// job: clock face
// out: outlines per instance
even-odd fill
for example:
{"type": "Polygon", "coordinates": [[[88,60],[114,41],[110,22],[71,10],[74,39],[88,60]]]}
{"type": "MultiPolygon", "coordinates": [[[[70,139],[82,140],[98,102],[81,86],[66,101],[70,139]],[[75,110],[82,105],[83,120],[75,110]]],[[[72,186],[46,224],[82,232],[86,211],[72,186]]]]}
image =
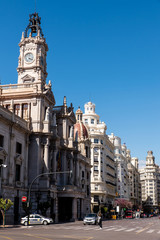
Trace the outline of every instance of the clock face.
{"type": "Polygon", "coordinates": [[[33,62],[34,58],[33,54],[31,53],[27,53],[25,56],[25,60],[28,64],[29,63],[33,62]]]}

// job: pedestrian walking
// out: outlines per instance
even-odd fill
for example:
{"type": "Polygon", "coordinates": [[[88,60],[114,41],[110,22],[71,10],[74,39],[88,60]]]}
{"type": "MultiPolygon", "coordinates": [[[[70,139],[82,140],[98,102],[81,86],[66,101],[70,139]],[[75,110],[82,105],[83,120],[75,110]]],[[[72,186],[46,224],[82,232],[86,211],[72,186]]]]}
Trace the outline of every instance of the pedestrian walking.
{"type": "Polygon", "coordinates": [[[98,224],[100,227],[101,230],[102,228],[102,215],[100,211],[98,214],[98,224]]]}

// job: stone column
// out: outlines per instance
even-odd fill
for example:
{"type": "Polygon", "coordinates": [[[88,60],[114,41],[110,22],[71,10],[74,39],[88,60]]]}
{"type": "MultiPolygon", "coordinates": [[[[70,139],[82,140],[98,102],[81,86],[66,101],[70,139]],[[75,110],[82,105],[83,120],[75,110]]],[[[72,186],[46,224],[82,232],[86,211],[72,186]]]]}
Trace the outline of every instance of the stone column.
{"type": "Polygon", "coordinates": [[[44,148],[44,160],[46,168],[46,172],[48,172],[49,168],[49,140],[48,137],[44,148]]]}
{"type": "Polygon", "coordinates": [[[84,199],[81,199],[81,217],[83,218],[85,214],[84,211],[84,199]]]}
{"type": "Polygon", "coordinates": [[[27,115],[27,119],[30,120],[30,117],[31,105],[32,104],[28,103],[28,110],[27,115]]]}
{"type": "Polygon", "coordinates": [[[79,186],[79,178],[80,180],[79,171],[79,162],[77,158],[76,165],[76,185],[79,186]]]}
{"type": "Polygon", "coordinates": [[[72,175],[70,179],[70,184],[73,184],[73,174],[76,174],[74,173],[73,164],[73,158],[71,158],[70,161],[70,170],[72,170],[72,175]]]}
{"type": "Polygon", "coordinates": [[[77,220],[77,198],[73,198],[72,203],[72,218],[73,220],[77,220]]]}
{"type": "MultiPolygon", "coordinates": [[[[53,166],[52,171],[55,172],[57,171],[57,150],[53,150],[53,155],[52,162],[53,160],[52,164],[52,168],[53,166]]],[[[53,176],[53,180],[55,184],[56,182],[56,178],[57,180],[56,175],[55,173],[53,176]]]]}

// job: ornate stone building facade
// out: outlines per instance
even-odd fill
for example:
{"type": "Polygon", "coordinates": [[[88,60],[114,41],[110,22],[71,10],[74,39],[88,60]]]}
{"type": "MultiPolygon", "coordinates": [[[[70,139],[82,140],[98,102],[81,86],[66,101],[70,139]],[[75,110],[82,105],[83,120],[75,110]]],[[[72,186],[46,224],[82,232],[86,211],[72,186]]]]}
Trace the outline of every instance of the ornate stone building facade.
{"type": "Polygon", "coordinates": [[[152,151],[148,151],[147,153],[146,162],[146,167],[142,169],[140,169],[140,177],[142,192],[142,204],[143,202],[146,206],[153,207],[157,207],[159,202],[158,196],[158,192],[159,188],[158,189],[159,177],[159,168],[155,163],[155,159],[152,151]]]}
{"type": "Polygon", "coordinates": [[[1,197],[9,198],[14,202],[14,206],[7,215],[7,219],[11,222],[20,220],[17,218],[24,214],[22,208],[21,197],[28,194],[28,189],[33,179],[37,178],[34,182],[31,189],[31,199],[33,211],[39,210],[38,207],[41,202],[50,202],[50,207],[46,214],[52,216],[56,222],[63,220],[72,220],[83,217],[84,213],[90,210],[90,187],[89,189],[90,170],[89,157],[78,150],[78,144],[77,139],[74,139],[74,124],[76,124],[76,119],[74,114],[72,105],[68,108],[65,97],[62,106],[55,107],[55,99],[51,87],[51,82],[46,83],[47,73],[47,66],[46,59],[48,47],[40,25],[40,19],[37,13],[30,15],[29,23],[24,33],[19,44],[20,52],[17,71],[18,71],[18,84],[0,86],[0,112],[3,117],[0,118],[0,140],[1,144],[0,149],[1,163],[5,163],[8,167],[5,169],[0,168],[2,172],[1,179],[1,197]],[[49,174],[42,177],[40,175],[45,173],[49,174]],[[51,174],[51,172],[56,172],[56,174],[51,174]],[[65,214],[62,212],[65,208],[65,214]]]}
{"type": "Polygon", "coordinates": [[[109,138],[114,145],[115,147],[114,154],[115,152],[116,172],[116,197],[125,199],[131,202],[134,208],[139,208],[141,204],[141,191],[140,176],[138,166],[138,158],[131,158],[130,150],[126,148],[126,144],[121,145],[121,139],[112,133],[109,137],[109,138]]]}
{"type": "Polygon", "coordinates": [[[21,211],[22,206],[20,204],[20,197],[26,194],[28,186],[28,149],[29,139],[28,122],[17,116],[12,112],[1,106],[0,107],[0,197],[7,198],[11,199],[14,203],[14,206],[7,212],[8,218],[13,220],[15,222],[19,220],[19,214],[21,211]],[[2,166],[6,166],[5,168],[2,166]]]}
{"type": "Polygon", "coordinates": [[[106,206],[112,208],[114,197],[115,199],[116,189],[115,167],[114,154],[114,146],[109,139],[106,133],[107,128],[105,123],[100,121],[99,116],[95,112],[95,105],[91,102],[89,102],[84,105],[85,111],[83,117],[83,122],[87,128],[89,133],[89,137],[91,141],[91,165],[93,166],[91,170],[91,203],[93,211],[97,211],[100,206],[106,206]]]}

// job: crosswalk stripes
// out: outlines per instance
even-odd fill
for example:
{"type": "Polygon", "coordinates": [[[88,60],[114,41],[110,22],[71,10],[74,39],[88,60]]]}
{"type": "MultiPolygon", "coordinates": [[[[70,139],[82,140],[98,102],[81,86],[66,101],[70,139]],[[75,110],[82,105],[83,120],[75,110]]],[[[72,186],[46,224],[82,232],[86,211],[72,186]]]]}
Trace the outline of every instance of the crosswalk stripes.
{"type": "MultiPolygon", "coordinates": [[[[160,230],[158,229],[152,229],[151,227],[147,229],[146,229],[143,227],[138,226],[140,227],[135,226],[135,228],[132,224],[132,228],[130,225],[130,228],[127,228],[127,226],[117,225],[111,225],[107,226],[103,226],[102,231],[106,232],[110,231],[117,232],[124,232],[129,234],[131,232],[137,234],[142,232],[148,234],[160,234],[160,230]]],[[[96,231],[100,230],[99,226],[90,225],[82,226],[84,225],[78,226],[63,226],[57,225],[53,226],[52,224],[52,229],[59,230],[72,230],[72,229],[76,231],[80,230],[85,231],[96,231]]],[[[44,225],[43,227],[45,227],[44,225]]],[[[26,228],[25,226],[24,228],[26,228]]]]}

